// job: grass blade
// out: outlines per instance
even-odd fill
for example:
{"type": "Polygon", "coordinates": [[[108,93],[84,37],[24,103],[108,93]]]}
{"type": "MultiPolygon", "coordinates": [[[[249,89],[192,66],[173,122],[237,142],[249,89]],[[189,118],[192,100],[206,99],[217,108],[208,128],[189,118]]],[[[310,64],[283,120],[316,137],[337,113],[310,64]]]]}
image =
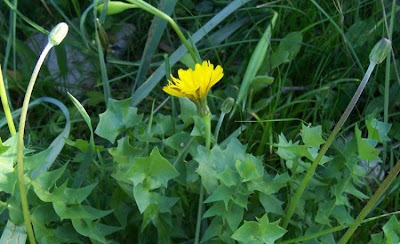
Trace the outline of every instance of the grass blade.
{"type": "Polygon", "coordinates": [[[68,95],[75,106],[84,119],[89,128],[90,132],[90,136],[89,147],[87,151],[86,152],[74,179],[72,186],[76,188],[80,187],[89,169],[90,163],[93,159],[95,148],[94,137],[93,128],[91,123],[91,119],[85,109],[79,101],[73,96],[69,93],[68,94],[68,95]]]}
{"type": "MultiPolygon", "coordinates": [[[[156,16],[153,17],[152,23],[150,27],[147,41],[144,49],[140,66],[134,83],[132,88],[132,92],[134,92],[136,87],[141,85],[144,81],[149,68],[150,67],[151,59],[153,55],[157,48],[162,36],[167,25],[167,21],[156,16]]],[[[170,16],[173,10],[176,4],[176,0],[162,0],[158,7],[161,11],[170,16]]]]}
{"type": "MultiPolygon", "coordinates": [[[[240,104],[243,100],[242,110],[244,110],[246,103],[245,103],[249,88],[257,73],[261,65],[265,58],[267,50],[269,46],[271,35],[272,29],[274,28],[278,15],[278,13],[274,11],[273,16],[270,23],[266,29],[263,35],[260,39],[251,57],[244,76],[238,95],[237,100],[237,104],[240,104]]],[[[231,117],[233,114],[231,112],[231,117]]]]}
{"type": "Polygon", "coordinates": [[[28,24],[30,25],[37,30],[47,35],[49,34],[49,31],[48,31],[42,27],[37,24],[33,21],[28,18],[20,12],[17,10],[16,6],[12,5],[8,0],[4,0],[4,1],[12,11],[13,11],[23,20],[28,24]]]}
{"type": "Polygon", "coordinates": [[[349,49],[360,70],[364,73],[365,73],[364,67],[362,66],[361,62],[358,57],[355,51],[350,43],[342,30],[333,20],[328,14],[315,0],[311,0],[312,3],[326,16],[331,23],[337,30],[342,36],[343,39],[345,43],[349,49]]]}
{"type": "Polygon", "coordinates": [[[104,53],[102,49],[101,42],[99,36],[99,31],[98,33],[99,24],[97,20],[96,22],[96,12],[97,10],[95,8],[93,9],[94,13],[95,36],[96,42],[98,55],[99,59],[101,76],[105,101],[105,102],[107,106],[109,98],[111,98],[111,93],[107,72],[107,70],[104,57],[104,53]]]}
{"type": "MultiPolygon", "coordinates": [[[[205,37],[206,35],[231,14],[250,0],[235,0],[230,3],[215,16],[210,20],[200,29],[195,33],[193,34],[191,38],[194,44],[195,44],[205,37]]],[[[153,89],[160,81],[164,77],[165,73],[165,63],[164,63],[131,95],[132,101],[131,105],[134,106],[138,105],[146,96],[148,96],[153,89]]],[[[170,65],[172,66],[176,63],[187,53],[187,49],[182,45],[170,56],[169,61],[170,65]]]]}

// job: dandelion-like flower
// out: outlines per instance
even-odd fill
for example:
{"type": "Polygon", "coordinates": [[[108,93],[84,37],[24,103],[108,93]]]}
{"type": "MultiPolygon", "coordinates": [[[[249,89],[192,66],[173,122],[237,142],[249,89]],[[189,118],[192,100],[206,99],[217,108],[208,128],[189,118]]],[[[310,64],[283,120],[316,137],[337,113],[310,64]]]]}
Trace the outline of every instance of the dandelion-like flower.
{"type": "Polygon", "coordinates": [[[209,91],[223,76],[223,70],[221,66],[217,65],[214,70],[214,65],[209,62],[211,61],[203,61],[203,64],[196,64],[194,70],[190,69],[184,70],[179,68],[178,73],[179,79],[171,75],[171,80],[168,81],[168,85],[164,86],[163,89],[165,92],[173,96],[180,97],[186,97],[195,102],[200,100],[204,100],[209,91]]]}

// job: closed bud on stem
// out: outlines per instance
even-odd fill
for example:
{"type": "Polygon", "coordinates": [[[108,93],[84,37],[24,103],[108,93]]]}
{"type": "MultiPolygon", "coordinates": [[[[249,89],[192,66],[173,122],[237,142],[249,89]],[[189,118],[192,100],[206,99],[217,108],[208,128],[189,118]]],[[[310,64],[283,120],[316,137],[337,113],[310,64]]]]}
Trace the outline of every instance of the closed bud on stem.
{"type": "Polygon", "coordinates": [[[68,26],[65,22],[62,22],[58,24],[53,28],[48,37],[49,41],[49,43],[55,46],[59,45],[64,39],[66,36],[68,32],[69,27],[68,26]]]}
{"type": "Polygon", "coordinates": [[[96,18],[96,22],[99,36],[100,42],[103,50],[106,51],[109,49],[109,40],[107,35],[103,27],[98,18],[96,18]]]}
{"type": "Polygon", "coordinates": [[[229,97],[225,99],[221,107],[221,111],[226,114],[230,112],[232,109],[235,102],[235,100],[233,98],[229,97]]]}
{"type": "Polygon", "coordinates": [[[377,43],[375,45],[371,52],[369,58],[371,63],[372,62],[378,64],[382,63],[389,53],[391,49],[391,41],[385,38],[383,38],[377,43]]]}

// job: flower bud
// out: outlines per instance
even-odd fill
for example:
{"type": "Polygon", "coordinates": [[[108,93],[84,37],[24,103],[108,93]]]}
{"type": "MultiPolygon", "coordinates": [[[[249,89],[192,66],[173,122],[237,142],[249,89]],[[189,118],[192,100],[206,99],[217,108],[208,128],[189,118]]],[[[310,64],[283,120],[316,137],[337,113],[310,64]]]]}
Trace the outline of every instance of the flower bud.
{"type": "MultiPolygon", "coordinates": [[[[137,8],[137,5],[129,3],[127,3],[119,1],[109,1],[108,6],[106,12],[107,15],[111,15],[118,14],[126,10],[134,8],[137,8]]],[[[103,11],[104,4],[100,4],[97,8],[98,12],[103,11]]]]}
{"type": "Polygon", "coordinates": [[[371,52],[369,57],[370,61],[376,64],[378,64],[382,63],[389,53],[391,49],[391,41],[385,38],[383,38],[377,43],[375,45],[371,52]]]}
{"type": "Polygon", "coordinates": [[[107,51],[109,48],[109,40],[107,35],[103,27],[98,18],[96,18],[97,27],[100,41],[101,46],[104,51],[107,51]]]}
{"type": "Polygon", "coordinates": [[[229,97],[225,99],[221,107],[221,111],[226,114],[230,112],[232,109],[235,102],[235,100],[233,98],[229,97]]]}
{"type": "Polygon", "coordinates": [[[53,28],[48,37],[50,43],[55,46],[60,44],[66,36],[68,32],[68,25],[64,22],[62,22],[58,24],[53,28]]]}

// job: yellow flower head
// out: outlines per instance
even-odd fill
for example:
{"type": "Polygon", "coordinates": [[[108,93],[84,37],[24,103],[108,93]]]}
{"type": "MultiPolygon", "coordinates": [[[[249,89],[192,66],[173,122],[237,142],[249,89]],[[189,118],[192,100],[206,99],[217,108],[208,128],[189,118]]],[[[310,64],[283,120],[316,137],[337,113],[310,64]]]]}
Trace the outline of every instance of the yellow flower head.
{"type": "Polygon", "coordinates": [[[214,65],[207,61],[203,61],[203,64],[196,64],[194,70],[190,69],[187,70],[179,69],[178,72],[179,79],[171,75],[171,80],[168,81],[168,85],[164,86],[163,89],[165,92],[173,96],[180,97],[186,97],[193,101],[199,100],[205,97],[208,93],[212,86],[214,86],[223,76],[223,70],[221,66],[217,65],[214,70],[214,65]]]}

